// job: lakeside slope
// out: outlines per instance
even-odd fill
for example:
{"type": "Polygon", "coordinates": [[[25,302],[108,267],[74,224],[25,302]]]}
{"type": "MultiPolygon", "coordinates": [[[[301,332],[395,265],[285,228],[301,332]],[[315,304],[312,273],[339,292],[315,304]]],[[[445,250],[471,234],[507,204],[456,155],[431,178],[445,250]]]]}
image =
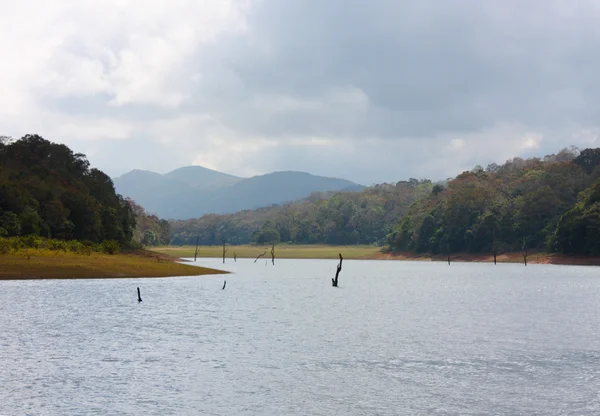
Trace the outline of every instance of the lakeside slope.
{"type": "MultiPolygon", "coordinates": [[[[342,253],[345,259],[384,260],[429,261],[447,261],[446,255],[438,255],[420,254],[408,252],[385,252],[379,247],[368,245],[341,246],[337,245],[300,245],[283,244],[275,246],[275,257],[282,259],[338,259],[338,253],[342,253]]],[[[528,264],[594,265],[600,265],[600,257],[584,256],[570,256],[561,254],[538,252],[531,251],[528,255],[528,264]]],[[[240,246],[226,246],[227,250],[226,257],[232,260],[234,252],[238,258],[255,258],[259,255],[265,253],[264,258],[270,258],[271,246],[238,245],[240,246]]],[[[183,258],[189,258],[194,257],[195,246],[165,246],[149,248],[152,252],[183,258]]],[[[493,254],[456,253],[451,255],[451,262],[493,262],[493,254]]],[[[198,246],[198,258],[222,258],[222,246],[198,246]]],[[[497,263],[519,263],[523,262],[522,252],[511,252],[497,255],[497,263]]]]}
{"type": "Polygon", "coordinates": [[[212,274],[222,274],[227,272],[208,268],[192,266],[178,263],[176,259],[169,256],[142,250],[132,253],[110,255],[97,253],[85,255],[46,250],[24,249],[14,253],[0,255],[0,280],[43,279],[115,278],[158,277],[193,276],[212,274]]]}

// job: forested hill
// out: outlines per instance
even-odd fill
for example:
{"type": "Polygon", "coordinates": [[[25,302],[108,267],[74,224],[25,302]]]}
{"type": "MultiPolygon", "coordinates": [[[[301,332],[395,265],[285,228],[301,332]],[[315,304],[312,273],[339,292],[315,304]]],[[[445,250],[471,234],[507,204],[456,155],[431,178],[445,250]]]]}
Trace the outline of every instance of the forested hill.
{"type": "Polygon", "coordinates": [[[197,219],[171,222],[173,244],[194,244],[198,236],[201,244],[220,244],[225,241],[231,244],[282,242],[348,244],[367,243],[386,244],[395,250],[437,253],[454,252],[483,252],[520,250],[524,247],[578,254],[600,254],[600,149],[585,149],[567,148],[554,155],[528,159],[515,158],[502,165],[491,164],[485,169],[479,166],[444,183],[434,184],[428,180],[412,180],[374,186],[359,192],[343,192],[314,195],[304,201],[228,215],[207,215],[197,219]]]}
{"type": "Polygon", "coordinates": [[[485,170],[480,167],[460,175],[443,187],[435,187],[430,195],[415,202],[389,235],[388,242],[394,249],[433,253],[458,252],[483,252],[520,250],[526,247],[558,252],[600,255],[600,149],[587,149],[582,151],[572,148],[541,159],[536,158],[525,160],[518,158],[509,161],[502,166],[490,165],[485,170]]]}
{"type": "Polygon", "coordinates": [[[65,145],[52,143],[37,135],[28,135],[14,142],[6,138],[0,139],[0,236],[38,235],[44,237],[67,240],[74,239],[84,241],[97,242],[110,240],[125,245],[131,242],[135,226],[135,218],[132,208],[121,196],[116,194],[111,178],[97,169],[91,167],[83,154],[75,154],[65,145]]]}
{"type": "Polygon", "coordinates": [[[413,179],[395,184],[385,184],[367,188],[360,192],[314,193],[308,198],[298,202],[254,210],[248,210],[226,215],[206,215],[201,218],[183,221],[171,221],[172,244],[195,244],[198,237],[201,244],[219,244],[223,241],[233,244],[280,242],[344,244],[360,244],[383,243],[387,232],[408,209],[412,202],[431,193],[433,185],[429,180],[420,181],[413,179]]]}

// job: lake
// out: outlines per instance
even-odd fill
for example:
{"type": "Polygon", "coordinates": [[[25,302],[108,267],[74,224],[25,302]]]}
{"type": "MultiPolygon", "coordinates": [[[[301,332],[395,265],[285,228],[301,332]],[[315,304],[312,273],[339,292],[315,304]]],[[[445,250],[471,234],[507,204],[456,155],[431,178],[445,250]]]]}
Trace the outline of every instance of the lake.
{"type": "Polygon", "coordinates": [[[275,266],[242,258],[222,266],[219,259],[200,259],[196,264],[235,271],[230,275],[153,279],[0,281],[0,415],[200,415],[599,415],[600,407],[600,268],[541,265],[491,264],[345,260],[338,289],[330,286],[337,262],[325,260],[276,260],[275,266]],[[137,303],[136,287],[140,287],[143,303],[137,303]]]}

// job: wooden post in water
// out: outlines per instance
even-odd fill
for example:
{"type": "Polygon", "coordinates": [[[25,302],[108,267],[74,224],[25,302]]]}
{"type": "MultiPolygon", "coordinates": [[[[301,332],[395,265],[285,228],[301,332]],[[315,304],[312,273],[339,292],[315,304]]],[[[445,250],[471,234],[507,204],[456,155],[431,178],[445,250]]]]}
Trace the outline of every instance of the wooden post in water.
{"type": "Polygon", "coordinates": [[[227,243],[223,242],[223,264],[225,264],[225,258],[226,252],[229,250],[227,249],[226,248],[226,244],[227,243]]]}
{"type": "Polygon", "coordinates": [[[141,296],[140,293],[140,289],[138,286],[137,290],[138,298],[138,302],[142,302],[141,296]]]}
{"type": "Polygon", "coordinates": [[[339,273],[341,272],[342,268],[342,264],[343,258],[340,252],[339,255],[340,260],[339,264],[337,266],[337,270],[336,272],[335,279],[332,278],[332,286],[334,287],[338,287],[338,283],[339,273]]]}
{"type": "Polygon", "coordinates": [[[494,254],[493,252],[494,258],[494,265],[498,264],[497,263],[497,255],[495,247],[494,250],[494,254]]]}
{"type": "Polygon", "coordinates": [[[274,265],[275,256],[275,252],[274,245],[272,245],[271,253],[272,259],[272,264],[274,265]]]}
{"type": "Polygon", "coordinates": [[[199,240],[199,236],[198,234],[197,238],[194,257],[194,262],[196,262],[198,251],[199,240]]]}
{"type": "Polygon", "coordinates": [[[225,280],[222,288],[222,290],[224,290],[226,286],[226,282],[225,280]]]}

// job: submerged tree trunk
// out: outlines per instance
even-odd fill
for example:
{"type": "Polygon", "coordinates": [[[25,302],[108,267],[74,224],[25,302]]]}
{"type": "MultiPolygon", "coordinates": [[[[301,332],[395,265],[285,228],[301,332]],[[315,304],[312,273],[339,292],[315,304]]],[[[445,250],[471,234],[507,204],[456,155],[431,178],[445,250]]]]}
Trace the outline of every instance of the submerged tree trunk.
{"type": "Polygon", "coordinates": [[[498,264],[497,263],[497,252],[496,237],[496,233],[494,229],[493,236],[493,247],[494,265],[498,264]]]}
{"type": "Polygon", "coordinates": [[[338,287],[338,283],[339,273],[341,272],[342,268],[342,264],[343,258],[340,252],[339,255],[340,261],[338,265],[337,264],[337,269],[336,274],[334,280],[332,277],[332,286],[334,287],[338,287]]]}
{"type": "Polygon", "coordinates": [[[527,251],[527,246],[526,241],[527,240],[523,239],[523,251],[524,265],[527,266],[527,256],[528,252],[527,251]]]}
{"type": "Polygon", "coordinates": [[[225,264],[225,258],[226,252],[229,250],[227,249],[226,248],[226,244],[227,243],[223,242],[223,264],[225,264]]]}
{"type": "Polygon", "coordinates": [[[222,288],[222,290],[224,290],[226,286],[226,282],[225,280],[222,288]]]}
{"type": "Polygon", "coordinates": [[[268,253],[267,252],[266,250],[264,253],[258,255],[254,262],[255,264],[259,258],[264,256],[268,253]]]}
{"type": "Polygon", "coordinates": [[[235,262],[237,262],[237,256],[235,251],[233,255],[234,261],[235,262]]]}
{"type": "Polygon", "coordinates": [[[198,252],[199,240],[199,236],[198,234],[197,238],[194,257],[194,262],[196,262],[198,252]]]}
{"type": "Polygon", "coordinates": [[[138,286],[137,290],[138,298],[138,302],[142,302],[140,291],[140,289],[138,286]]]}
{"type": "Polygon", "coordinates": [[[273,244],[272,246],[271,253],[272,259],[272,263],[274,266],[275,254],[275,249],[273,244]]]}

